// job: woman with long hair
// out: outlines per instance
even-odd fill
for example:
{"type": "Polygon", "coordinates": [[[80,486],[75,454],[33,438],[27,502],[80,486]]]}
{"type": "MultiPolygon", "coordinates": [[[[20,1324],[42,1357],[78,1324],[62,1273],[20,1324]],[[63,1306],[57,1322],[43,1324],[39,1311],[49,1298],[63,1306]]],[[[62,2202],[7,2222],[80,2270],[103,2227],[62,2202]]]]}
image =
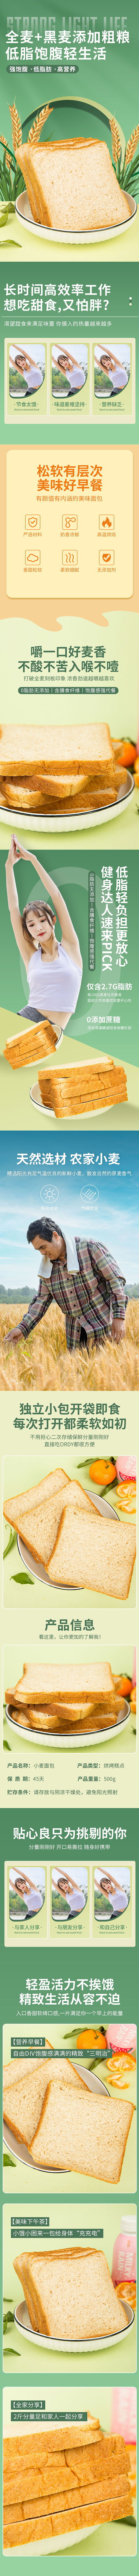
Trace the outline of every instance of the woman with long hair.
{"type": "Polygon", "coordinates": [[[6,864],[6,880],[8,904],[12,927],[21,958],[26,970],[29,998],[19,1016],[36,1023],[48,1018],[59,1040],[71,1016],[75,1011],[82,978],[82,960],[79,943],[64,897],[40,860],[17,842],[16,836],[12,834],[11,843],[6,864]],[[14,867],[20,857],[29,864],[29,855],[31,864],[42,883],[43,892],[42,903],[40,898],[29,900],[20,914],[14,867]],[[62,937],[57,940],[55,933],[56,913],[62,937]]]}

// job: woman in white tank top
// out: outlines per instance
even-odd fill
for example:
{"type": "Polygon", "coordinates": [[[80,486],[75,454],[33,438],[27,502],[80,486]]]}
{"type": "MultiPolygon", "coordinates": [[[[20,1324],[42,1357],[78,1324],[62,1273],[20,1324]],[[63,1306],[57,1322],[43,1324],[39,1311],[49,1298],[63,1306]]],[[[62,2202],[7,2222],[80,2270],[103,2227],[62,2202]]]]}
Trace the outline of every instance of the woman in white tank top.
{"type": "Polygon", "coordinates": [[[82,961],[79,942],[70,917],[64,897],[38,858],[21,846],[13,833],[6,863],[6,877],[7,893],[11,922],[19,952],[26,969],[29,999],[18,1015],[30,1020],[50,1019],[58,1040],[76,1006],[82,978],[82,961]],[[46,900],[34,899],[28,901],[21,916],[19,909],[14,867],[20,857],[29,864],[29,855],[32,866],[46,890],[46,900]],[[55,931],[56,912],[62,936],[60,940],[56,940],[55,931]]]}

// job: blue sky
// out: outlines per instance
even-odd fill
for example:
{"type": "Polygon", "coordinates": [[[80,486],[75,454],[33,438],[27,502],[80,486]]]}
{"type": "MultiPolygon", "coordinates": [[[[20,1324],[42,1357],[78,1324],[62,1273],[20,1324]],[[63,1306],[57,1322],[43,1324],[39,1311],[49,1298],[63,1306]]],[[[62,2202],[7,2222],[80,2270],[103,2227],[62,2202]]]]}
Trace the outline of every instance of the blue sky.
{"type": "Polygon", "coordinates": [[[32,1289],[36,1286],[40,1256],[27,1243],[27,1226],[31,1220],[47,1214],[58,1222],[64,1233],[65,1225],[82,1236],[91,1236],[104,1243],[115,1256],[127,1281],[139,1281],[139,1133],[101,1133],[100,1126],[98,1132],[82,1133],[73,1129],[67,1133],[51,1125],[50,1131],[43,1129],[43,1135],[27,1133],[2,1134],[0,1141],[0,1278],[6,1287],[16,1288],[27,1282],[32,1289]]]}

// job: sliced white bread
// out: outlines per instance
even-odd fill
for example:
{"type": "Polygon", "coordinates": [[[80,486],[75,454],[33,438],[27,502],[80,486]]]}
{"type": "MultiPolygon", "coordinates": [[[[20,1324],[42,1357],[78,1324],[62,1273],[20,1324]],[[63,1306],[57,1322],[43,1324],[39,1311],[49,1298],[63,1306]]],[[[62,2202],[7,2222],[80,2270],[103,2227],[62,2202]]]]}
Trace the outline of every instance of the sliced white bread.
{"type": "Polygon", "coordinates": [[[31,2325],[46,2337],[62,2341],[67,2338],[74,2342],[99,2339],[123,2332],[124,2310],[112,2282],[104,2252],[91,2248],[85,2249],[64,2248],[54,2252],[35,2253],[14,2259],[14,2269],[22,2283],[31,2325]]]}
{"type": "MultiPolygon", "coordinates": [[[[41,1487],[30,1490],[30,1496],[16,1495],[8,1505],[4,1503],[4,1515],[19,1532],[21,1538],[33,1556],[36,1563],[42,1563],[47,1571],[47,1563],[55,1542],[59,1527],[63,1496],[63,1473],[59,1469],[59,1478],[56,1477],[56,1487],[52,1494],[47,1492],[46,1480],[44,1478],[44,1493],[41,1487]]],[[[74,1511],[84,1516],[91,1518],[92,1508],[89,1498],[86,1498],[83,1487],[77,1484],[75,1479],[72,1486],[74,1511]]],[[[71,1498],[71,1481],[67,1479],[66,1500],[66,1508],[70,1510],[71,1498]]]]}
{"type": "Polygon", "coordinates": [[[35,131],[33,137],[18,147],[18,156],[34,221],[55,232],[70,233],[112,231],[127,221],[130,213],[129,200],[118,184],[110,153],[110,147],[105,141],[91,136],[70,137],[55,142],[41,137],[35,143],[35,131]]]}
{"type": "Polygon", "coordinates": [[[54,1583],[83,1588],[104,1594],[109,1594],[111,1598],[126,1599],[129,1593],[131,1580],[136,1554],[136,1531],[125,1521],[121,1527],[116,1519],[112,1521],[101,1518],[97,1511],[94,1515],[92,1506],[89,1523],[85,1512],[80,1525],[72,1503],[67,1515],[67,1505],[63,1510],[57,1539],[47,1563],[49,1579],[54,1583]]]}
{"type": "Polygon", "coordinates": [[[133,2105],[100,2093],[100,2098],[88,2089],[79,2076],[76,2092],[74,2086],[69,2098],[68,2079],[63,2088],[62,2077],[58,2077],[57,2086],[51,2084],[51,2072],[45,2100],[36,2131],[32,2136],[31,2155],[35,2165],[57,2170],[84,2172],[99,2180],[116,2184],[120,2178],[125,2150],[133,2115],[133,2105]]]}
{"type": "Polygon", "coordinates": [[[19,2060],[16,2069],[10,2070],[5,2069],[3,2081],[3,2105],[4,2121],[13,2131],[15,2138],[26,2144],[30,2152],[34,2121],[38,2124],[44,2099],[49,2091],[49,2074],[51,2070],[51,2082],[56,2088],[60,2078],[62,2082],[62,2090],[68,2083],[68,2093],[73,2088],[78,2089],[80,2081],[80,2073],[70,2060],[58,2057],[50,2059],[50,2071],[48,2058],[43,2066],[38,2062],[22,2066],[19,2060]]]}

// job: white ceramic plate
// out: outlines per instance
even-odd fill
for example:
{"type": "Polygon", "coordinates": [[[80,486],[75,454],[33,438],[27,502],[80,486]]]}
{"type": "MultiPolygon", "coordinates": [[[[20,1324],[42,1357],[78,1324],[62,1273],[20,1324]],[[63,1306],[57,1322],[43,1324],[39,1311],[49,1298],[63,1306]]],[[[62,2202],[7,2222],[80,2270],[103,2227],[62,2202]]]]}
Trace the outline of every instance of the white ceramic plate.
{"type": "Polygon", "coordinates": [[[18,218],[23,223],[25,230],[28,226],[33,234],[37,233],[39,237],[49,242],[50,247],[51,241],[58,242],[62,249],[62,245],[63,239],[65,248],[67,243],[72,243],[76,245],[80,240],[82,251],[84,250],[84,245],[88,248],[92,246],[92,242],[104,241],[107,247],[107,241],[119,238],[129,227],[137,212],[137,203],[134,197],[129,194],[130,215],[118,225],[108,228],[104,228],[96,232],[84,232],[75,233],[71,228],[69,233],[62,232],[62,229],[54,231],[49,227],[40,225],[33,219],[26,190],[20,193],[15,203],[15,212],[18,218]]]}
{"type": "Polygon", "coordinates": [[[114,1726],[107,1726],[103,1732],[98,1729],[83,1733],[73,1730],[71,1724],[71,1734],[52,1733],[42,1730],[30,1729],[26,1726],[20,1728],[20,1723],[14,1718],[10,1714],[8,1703],[5,1704],[6,1716],[11,1729],[30,1743],[36,1743],[41,1747],[47,1745],[56,1749],[57,1745],[64,1748],[70,1745],[70,1749],[82,1748],[83,1750],[91,1745],[91,1751],[93,1746],[95,1751],[96,1744],[100,1745],[115,1738],[129,1722],[130,1718],[130,1704],[125,1699],[119,1708],[119,1714],[114,1726]]]}
{"type": "Polygon", "coordinates": [[[66,2352],[67,2351],[80,2353],[99,2352],[116,2345],[123,2342],[126,2334],[133,2327],[134,2319],[134,2312],[130,2305],[122,2300],[123,2312],[123,2328],[117,2332],[97,2339],[92,2338],[78,2341],[65,2337],[64,2341],[59,2338],[50,2338],[39,2333],[31,2328],[27,2307],[24,2301],[14,2310],[14,2323],[17,2329],[33,2343],[39,2348],[41,2347],[45,2350],[66,2352]]]}
{"type": "Polygon", "coordinates": [[[26,821],[26,829],[40,833],[53,833],[55,839],[58,834],[72,832],[94,828],[114,821],[118,814],[122,813],[123,803],[125,811],[134,792],[134,778],[130,771],[123,773],[123,785],[119,787],[114,805],[98,809],[88,810],[80,813],[63,815],[43,815],[30,812],[24,815],[22,810],[18,812],[5,806],[0,807],[0,822],[8,824],[9,828],[16,829],[16,833],[24,829],[26,821]]]}

